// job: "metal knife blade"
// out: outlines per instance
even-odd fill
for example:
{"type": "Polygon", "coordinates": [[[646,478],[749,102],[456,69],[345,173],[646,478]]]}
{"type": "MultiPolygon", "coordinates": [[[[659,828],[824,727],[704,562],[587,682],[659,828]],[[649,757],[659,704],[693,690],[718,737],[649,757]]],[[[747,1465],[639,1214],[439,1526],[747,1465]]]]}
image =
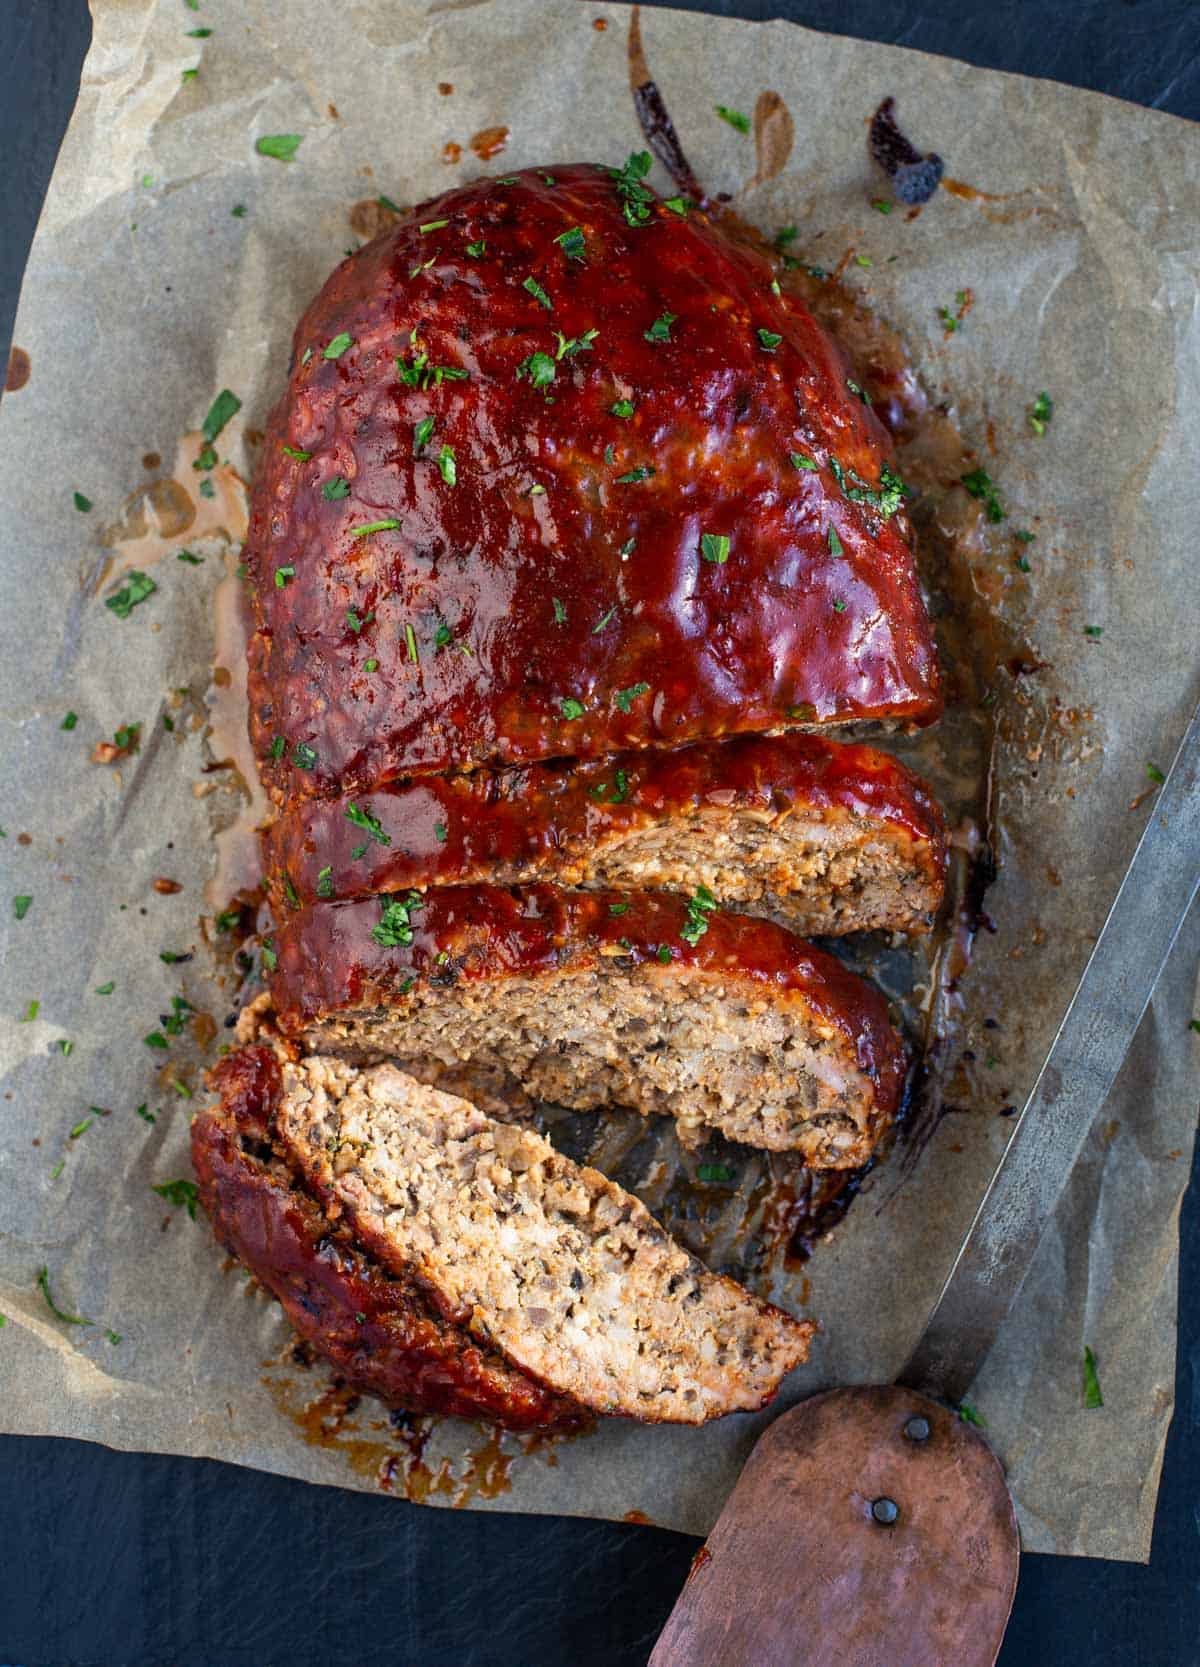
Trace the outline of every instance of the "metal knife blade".
{"type": "Polygon", "coordinates": [[[1048,1223],[1096,1117],[1110,1091],[1181,926],[1200,885],[1200,705],[1193,715],[1062,1023],[922,1335],[897,1382],[956,1405],[965,1396],[1021,1288],[1048,1223]]]}

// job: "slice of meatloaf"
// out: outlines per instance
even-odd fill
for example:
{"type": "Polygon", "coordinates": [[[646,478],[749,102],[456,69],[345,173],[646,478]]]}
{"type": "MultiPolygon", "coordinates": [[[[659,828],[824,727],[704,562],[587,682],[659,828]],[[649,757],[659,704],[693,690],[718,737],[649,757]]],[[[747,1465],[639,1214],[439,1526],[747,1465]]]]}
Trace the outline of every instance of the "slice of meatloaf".
{"type": "Polygon", "coordinates": [[[707,893],[686,901],[661,893],[576,892],[538,885],[513,893],[497,887],[450,887],[311,907],[287,918],[276,936],[273,994],[280,1029],[307,1049],[365,1063],[391,1058],[427,1082],[472,1063],[504,1066],[529,1093],[581,1110],[616,1103],[673,1116],[686,1140],[715,1127],[729,1138],[768,1149],[799,1151],[814,1167],[854,1167],[865,1161],[899,1102],[906,1057],[881,995],[834,959],[770,921],[715,910],[707,893]]]}
{"type": "Polygon", "coordinates": [[[879,928],[926,933],[941,902],[945,867],[944,821],[927,785],[886,752],[801,732],[779,737],[743,737],[666,752],[626,752],[607,760],[411,779],[351,798],[298,801],[266,832],[263,858],[277,915],[296,897],[303,903],[464,883],[524,884],[541,880],[590,888],[665,889],[691,895],[703,884],[722,902],[775,919],[804,934],[835,934],[879,928]]]}
{"type": "Polygon", "coordinates": [[[192,1153],[201,1199],[217,1238],[278,1300],[295,1330],[336,1368],[343,1380],[398,1409],[482,1418],[511,1429],[570,1428],[585,1419],[582,1407],[531,1380],[470,1331],[410,1275],[390,1271],[349,1233],[339,1211],[325,1210],[279,1143],[274,1125],[281,1089],[280,1065],[272,1049],[259,1045],[228,1056],[212,1073],[221,1103],[198,1114],[192,1125],[192,1153]]]}
{"type": "Polygon", "coordinates": [[[861,394],[842,353],[800,300],[773,287],[773,264],[696,206],[682,216],[626,171],[579,163],[474,181],[423,205],[340,264],[297,326],[286,388],[266,428],[244,555],[256,617],[248,682],[252,733],[265,781],[277,801],[361,792],[406,774],[525,762],[868,719],[926,724],[941,710],[935,653],[888,432],[861,394]]]}
{"type": "Polygon", "coordinates": [[[344,1211],[356,1239],[393,1272],[427,1286],[444,1309],[526,1374],[598,1414],[618,1414],[647,1421],[698,1424],[730,1412],[759,1409],[773,1397],[783,1377],[807,1356],[813,1326],[758,1300],[730,1279],[714,1275],[669,1237],[638,1200],[598,1172],[565,1158],[531,1127],[493,1120],[466,1101],[424,1085],[389,1064],[362,1072],[340,1061],[316,1057],[285,1067],[276,1128],[289,1153],[332,1212],[344,1211]]]}

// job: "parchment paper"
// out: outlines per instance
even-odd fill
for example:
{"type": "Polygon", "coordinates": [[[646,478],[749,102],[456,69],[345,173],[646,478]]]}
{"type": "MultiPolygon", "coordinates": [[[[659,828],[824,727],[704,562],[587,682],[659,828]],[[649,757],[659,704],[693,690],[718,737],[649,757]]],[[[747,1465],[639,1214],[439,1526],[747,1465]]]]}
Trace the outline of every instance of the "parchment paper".
{"type": "MultiPolygon", "coordinates": [[[[232,774],[215,771],[204,716],[237,667],[213,674],[212,589],[237,555],[222,538],[183,534],[201,566],[167,557],[149,570],[159,590],[123,621],[104,606],[123,504],[228,385],[244,402],[218,448],[243,474],[282,378],[292,322],[354,237],[350,206],[380,193],[407,204],[483,170],[466,141],[493,125],[512,130],[492,170],[584,156],[616,162],[642,143],[628,92],[625,8],[568,1],[461,4],[255,0],[198,14],[165,0],[95,0],[95,40],[29,266],[15,333],[32,373],[0,410],[0,692],[7,744],[1,851],[9,896],[33,897],[24,919],[3,899],[0,1151],[0,1419],[8,1431],[81,1436],[124,1448],[214,1456],[323,1482],[497,1508],[626,1517],[704,1533],[718,1511],[763,1420],[742,1417],[699,1432],[609,1426],[558,1445],[484,1440],[473,1426],[395,1429],[369,1401],[355,1408],[290,1359],[279,1311],[215,1253],[207,1228],[150,1188],[189,1175],[185,1139],[208,1031],[223,1029],[233,992],[210,977],[212,827],[232,774]],[[159,1053],[142,1043],[178,994],[207,1015],[159,1053]],[[108,766],[88,761],[95,742],[136,720],[141,751],[108,766]],[[293,164],[255,155],[256,135],[302,134],[293,164]],[[56,1305],[89,1325],[56,1319],[36,1282],[42,1267],[56,1305]]],[[[1028,1091],[1152,803],[1129,808],[1171,754],[1197,690],[1194,531],[1200,144],[1185,123],[1083,92],[776,24],[743,24],[655,9],[641,19],[650,66],[698,174],[766,229],[799,223],[797,250],[832,267],[854,247],[849,282],[902,329],[935,396],[946,400],[1002,490],[1010,525],[1036,529],[1022,609],[1042,667],[996,692],[1007,713],[997,765],[1003,864],[985,933],[963,990],[961,1096],[908,1178],[887,1165],[805,1271],[807,1304],[826,1331],[786,1400],[834,1383],[888,1379],[913,1343],[1011,1127],[1000,1111],[1028,1091]],[[982,196],[939,195],[917,220],[871,208],[886,191],[867,165],[864,120],[891,93],[909,132],[982,196]],[[753,143],[714,116],[716,103],[748,111],[767,88],[783,96],[796,124],[796,147],[781,177],[752,189],[753,143]],[[961,329],[946,334],[937,310],[968,288],[976,299],[961,329]],[[1054,418],[1039,440],[1026,415],[1040,389],[1054,394],[1054,418]]],[[[1197,1117],[1191,1006],[1200,918],[1193,919],[974,1398],[1013,1480],[1030,1549],[1144,1559],[1173,1392],[1176,1220],[1197,1117]],[[1084,1410],[1083,1345],[1099,1362],[1104,1409],[1084,1410]]],[[[975,575],[980,590],[1009,588],[1013,557],[991,554],[975,575]]],[[[190,504],[236,535],[236,490],[222,475],[219,507],[190,504]]]]}

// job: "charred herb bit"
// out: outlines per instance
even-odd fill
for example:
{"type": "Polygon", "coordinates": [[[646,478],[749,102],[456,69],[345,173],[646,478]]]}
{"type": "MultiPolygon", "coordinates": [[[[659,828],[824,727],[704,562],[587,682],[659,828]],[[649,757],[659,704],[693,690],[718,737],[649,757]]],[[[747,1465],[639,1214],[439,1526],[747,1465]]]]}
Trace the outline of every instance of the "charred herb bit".
{"type": "Polygon", "coordinates": [[[127,619],[135,607],[143,602],[157,590],[157,584],[146,574],[138,570],[131,570],[118,590],[105,599],[105,606],[120,619],[127,619]]]}
{"type": "Polygon", "coordinates": [[[375,943],[384,948],[403,947],[412,944],[414,935],[410,912],[422,904],[419,892],[411,891],[404,897],[392,897],[383,903],[381,919],[372,930],[371,937],[375,943]]]}
{"type": "Polygon", "coordinates": [[[582,261],[586,258],[586,241],[582,228],[576,226],[555,237],[553,241],[561,247],[567,259],[582,261]]]}
{"type": "Polygon", "coordinates": [[[643,226],[652,216],[653,194],[642,182],[651,169],[653,159],[648,151],[632,152],[620,170],[609,170],[618,194],[622,200],[624,216],[628,224],[634,227],[643,226]]]}
{"type": "Polygon", "coordinates": [[[94,1323],[89,1319],[69,1313],[59,1308],[52,1297],[49,1281],[48,1266],[42,1265],[36,1277],[36,1283],[51,1313],[59,1320],[72,1325],[89,1326],[94,1323]]]}
{"type": "Polygon", "coordinates": [[[85,513],[90,512],[93,506],[92,502],[83,494],[78,491],[73,491],[73,503],[78,512],[85,513]]]}
{"type": "Polygon", "coordinates": [[[576,721],[584,716],[586,708],[581,702],[572,697],[563,697],[560,702],[561,715],[568,721],[576,721]]]}
{"type": "Polygon", "coordinates": [[[567,620],[567,612],[562,600],[555,595],[552,599],[555,624],[564,624],[567,620]]]}
{"type": "Polygon", "coordinates": [[[618,484],[628,484],[639,483],[653,476],[656,471],[652,466],[638,466],[616,478],[618,484]]]}
{"type": "Polygon", "coordinates": [[[1034,433],[1039,437],[1043,436],[1053,416],[1053,401],[1047,392],[1041,391],[1037,396],[1028,414],[1028,421],[1034,433]]]}
{"type": "Polygon", "coordinates": [[[333,897],[332,865],[328,865],[317,872],[316,889],[318,897],[325,898],[333,897]]]}
{"type": "Polygon", "coordinates": [[[553,306],[548,294],[533,277],[529,276],[523,281],[522,286],[539,304],[548,310],[553,306]]]}
{"type": "Polygon", "coordinates": [[[717,115],[741,134],[749,134],[751,127],[750,118],[742,112],[723,105],[717,104],[714,108],[717,115]]]}
{"type": "Polygon", "coordinates": [[[783,339],[782,335],[764,328],[759,328],[756,333],[759,343],[765,351],[772,352],[779,346],[783,339]]]}
{"type": "Polygon", "coordinates": [[[650,692],[650,685],[644,682],[640,682],[623,689],[614,692],[614,701],[623,714],[630,714],[633,701],[650,692]]]}
{"type": "Polygon", "coordinates": [[[1084,1385],[1084,1409],[1094,1410],[1104,1405],[1097,1372],[1095,1355],[1090,1347],[1085,1346],[1083,1361],[1084,1385]]]}
{"type": "Polygon", "coordinates": [[[390,847],[391,841],[378,819],[351,802],[344,812],[345,818],[354,825],[367,832],[372,840],[384,847],[390,847]]]}
{"type": "Polygon", "coordinates": [[[907,206],[921,205],[931,199],[942,177],[945,168],[941,157],[933,152],[922,156],[900,130],[895,119],[895,99],[889,96],[883,100],[874,114],[870,126],[868,143],[871,156],[889,177],[896,197],[907,206]]]}
{"type": "Polygon", "coordinates": [[[989,522],[998,523],[1005,518],[1005,512],[1000,503],[996,488],[985,470],[979,468],[961,477],[961,483],[969,495],[983,504],[985,513],[989,522]]]}
{"type": "Polygon", "coordinates": [[[634,413],[634,403],[627,399],[619,399],[610,406],[610,413],[618,418],[625,419],[631,417],[634,413]]]}
{"type": "Polygon", "coordinates": [[[714,1165],[699,1165],[696,1172],[698,1180],[705,1184],[718,1183],[729,1183],[735,1179],[733,1171],[724,1165],[716,1164],[714,1165]]]}
{"type": "Polygon", "coordinates": [[[312,747],[304,743],[297,743],[293,749],[291,761],[296,768],[307,770],[314,769],[318,761],[318,755],[312,747]]]}
{"type": "Polygon", "coordinates": [[[64,731],[71,731],[76,727],[78,720],[77,714],[72,710],[68,710],[61,722],[60,729],[64,731]]]}
{"type": "Polygon", "coordinates": [[[388,518],[350,528],[350,537],[355,538],[367,536],[379,531],[398,529],[401,524],[399,520],[394,518],[388,518]]]}
{"type": "Polygon", "coordinates": [[[827,542],[830,553],[835,559],[844,556],[844,550],[836,529],[831,523],[827,530],[827,542]]]}
{"type": "Polygon", "coordinates": [[[817,471],[819,466],[811,457],[797,452],[793,452],[789,454],[790,463],[797,469],[803,471],[817,471]]]}
{"type": "Polygon", "coordinates": [[[304,136],[292,134],[260,136],[256,141],[255,148],[258,154],[284,162],[292,162],[304,136]]]}
{"type": "Polygon", "coordinates": [[[412,447],[414,456],[419,456],[431,438],[434,430],[436,419],[431,416],[427,416],[414,425],[412,447]]]}
{"type": "Polygon", "coordinates": [[[670,332],[672,324],[676,321],[677,315],[669,312],[665,312],[655,319],[649,328],[643,333],[645,341],[655,344],[667,342],[671,340],[670,332]]]}
{"type": "Polygon", "coordinates": [[[686,919],[679,933],[680,938],[694,948],[708,929],[708,915],[717,907],[715,897],[707,886],[699,884],[692,898],[688,901],[686,919]]]}
{"type": "Polygon", "coordinates": [[[201,432],[204,440],[210,445],[214,443],[226,425],[241,408],[241,400],[226,387],[220,391],[213,401],[202,424],[201,432]]]}
{"type": "Polygon", "coordinates": [[[16,921],[22,921],[28,913],[33,900],[32,895],[15,895],[13,899],[13,911],[16,921]]]}
{"type": "Polygon", "coordinates": [[[327,501],[336,501],[346,498],[350,492],[349,483],[344,477],[336,476],[322,485],[322,497],[327,501]]]}
{"type": "Polygon", "coordinates": [[[527,376],[535,388],[545,387],[554,382],[557,373],[555,360],[546,353],[538,351],[531,354],[518,366],[516,373],[517,380],[527,376]]]}
{"type": "Polygon", "coordinates": [[[445,443],[438,454],[437,463],[443,482],[447,485],[452,487],[456,485],[457,473],[454,448],[445,443]]]}
{"type": "Polygon", "coordinates": [[[960,1420],[980,1428],[986,1428],[984,1419],[969,1402],[963,1401],[957,1409],[958,1416],[960,1420]]]}
{"type": "Polygon", "coordinates": [[[730,554],[731,542],[730,536],[705,533],[701,537],[700,544],[702,560],[712,564],[721,565],[726,563],[730,554]]]}
{"type": "Polygon", "coordinates": [[[151,1190],[173,1206],[185,1208],[190,1219],[194,1221],[196,1217],[196,1207],[198,1200],[198,1189],[196,1183],[182,1178],[152,1186],[151,1190]]]}

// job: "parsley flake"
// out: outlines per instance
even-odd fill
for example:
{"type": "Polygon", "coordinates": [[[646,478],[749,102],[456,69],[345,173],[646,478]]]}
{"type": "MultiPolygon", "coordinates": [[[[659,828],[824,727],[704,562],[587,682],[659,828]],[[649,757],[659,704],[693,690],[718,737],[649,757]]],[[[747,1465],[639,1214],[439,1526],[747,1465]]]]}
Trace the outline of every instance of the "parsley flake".
{"type": "Polygon", "coordinates": [[[516,374],[518,379],[527,376],[535,388],[546,387],[554,381],[557,373],[555,360],[547,354],[539,351],[531,354],[518,366],[516,374]]]}
{"type": "Polygon", "coordinates": [[[282,590],[295,575],[295,565],[278,566],[274,571],[274,585],[282,590]]]}
{"type": "Polygon", "coordinates": [[[1097,1372],[1095,1355],[1090,1347],[1085,1346],[1083,1363],[1084,1381],[1084,1409],[1092,1410],[1100,1408],[1104,1405],[1097,1372]]]}
{"type": "Polygon", "coordinates": [[[584,261],[586,253],[586,243],[584,234],[581,228],[576,226],[555,237],[553,241],[560,246],[568,259],[584,261]]]}
{"type": "Polygon", "coordinates": [[[566,697],[561,699],[560,704],[562,715],[567,721],[575,721],[583,717],[586,709],[582,703],[573,697],[566,697]]]}
{"type": "Polygon", "coordinates": [[[652,167],[652,159],[649,152],[632,152],[620,170],[609,170],[618,194],[622,200],[624,216],[628,224],[634,227],[642,226],[650,219],[653,201],[652,192],[641,183],[652,167]]]}
{"type": "Polygon", "coordinates": [[[726,563],[730,554],[731,541],[729,536],[703,533],[700,542],[702,559],[713,564],[722,565],[726,563]]]}
{"type": "Polygon", "coordinates": [[[683,941],[694,947],[709,928],[707,916],[716,908],[716,898],[707,886],[700,884],[692,898],[688,901],[686,919],[678,934],[683,941]]]}
{"type": "Polygon", "coordinates": [[[457,473],[454,448],[447,444],[442,446],[438,456],[437,461],[443,482],[447,485],[452,487],[456,485],[457,473]]]}
{"type": "Polygon", "coordinates": [[[757,331],[757,337],[763,349],[769,352],[773,352],[783,339],[782,335],[760,327],[757,331]]]}
{"type": "Polygon", "coordinates": [[[1098,640],[1102,637],[1103,631],[1103,627],[1089,624],[1083,628],[1083,634],[1090,639],[1094,640],[1098,640]]]}
{"type": "Polygon", "coordinates": [[[421,223],[418,228],[419,233],[423,235],[428,233],[446,227],[450,223],[448,219],[441,219],[433,221],[421,223]]]}
{"type": "Polygon", "coordinates": [[[283,452],[288,456],[299,462],[304,462],[310,460],[313,454],[310,451],[284,444],[282,447],[283,452]]]}
{"type": "Polygon", "coordinates": [[[793,452],[789,454],[791,464],[798,470],[809,471],[818,471],[818,464],[810,457],[797,452],[793,452]]]}
{"type": "Polygon", "coordinates": [[[332,865],[328,865],[318,871],[316,882],[316,890],[318,897],[325,898],[333,897],[332,865]]]}
{"type": "Polygon", "coordinates": [[[473,258],[481,258],[485,254],[486,242],[482,239],[476,242],[465,245],[465,251],[467,255],[473,258]]]}
{"type": "Polygon", "coordinates": [[[1005,518],[1005,513],[1000,503],[996,488],[985,470],[979,468],[961,477],[961,483],[969,495],[982,503],[989,522],[998,523],[1005,518]]]}
{"type": "Polygon", "coordinates": [[[1028,415],[1028,419],[1030,426],[1036,435],[1040,437],[1044,434],[1053,414],[1053,401],[1047,392],[1043,391],[1038,394],[1028,415]]]}
{"type": "Polygon", "coordinates": [[[71,731],[76,727],[78,720],[77,714],[73,711],[69,710],[65,715],[60,725],[60,729],[66,731],[71,731]]]}
{"type": "Polygon", "coordinates": [[[371,937],[375,943],[384,948],[403,947],[412,944],[414,935],[410,911],[421,906],[421,898],[419,893],[412,891],[405,897],[392,897],[383,903],[381,919],[372,930],[371,937]]]}
{"type": "Polygon", "coordinates": [[[322,489],[322,497],[327,501],[337,501],[347,497],[350,489],[348,481],[339,475],[324,483],[322,489]]]}
{"type": "Polygon", "coordinates": [[[651,325],[643,334],[646,341],[655,344],[666,342],[671,340],[670,331],[672,324],[676,321],[677,315],[667,312],[657,317],[651,325]]]}
{"type": "Polygon", "coordinates": [[[541,305],[546,309],[550,309],[552,305],[550,298],[546,292],[531,275],[523,281],[522,287],[541,305]]]}
{"type": "Polygon", "coordinates": [[[350,537],[355,538],[371,535],[376,532],[384,530],[394,530],[400,528],[400,520],[393,518],[388,518],[361,525],[350,529],[350,537]]]}
{"type": "Polygon", "coordinates": [[[623,714],[629,714],[634,700],[650,692],[650,685],[644,682],[640,682],[623,689],[617,690],[614,695],[614,701],[623,714]]]}
{"type": "Polygon", "coordinates": [[[431,438],[435,427],[435,417],[427,416],[413,426],[413,455],[418,457],[431,438]]]}
{"type": "Polygon", "coordinates": [[[227,424],[241,408],[241,400],[227,388],[220,391],[213,401],[203,422],[201,431],[203,439],[212,445],[227,424]]]}
{"type": "Polygon", "coordinates": [[[322,352],[322,357],[327,360],[335,360],[341,357],[353,344],[353,339],[347,332],[340,332],[331,339],[322,352]]]}
{"type": "Polygon", "coordinates": [[[255,148],[258,154],[284,162],[292,162],[304,136],[293,134],[261,135],[256,141],[255,148]]]}
{"type": "Polygon", "coordinates": [[[631,417],[634,413],[634,403],[627,399],[619,399],[610,406],[610,413],[618,418],[625,419],[631,417]]]}
{"type": "Polygon", "coordinates": [[[655,475],[655,468],[648,466],[638,466],[616,478],[617,483],[626,484],[639,483],[655,475]]]}
{"type": "Polygon", "coordinates": [[[352,802],[345,810],[344,815],[349,822],[367,832],[371,840],[384,847],[390,847],[391,841],[378,819],[363,810],[352,802]]]}
{"type": "Polygon", "coordinates": [[[73,491],[73,499],[74,507],[82,513],[88,513],[93,507],[92,501],[78,491],[73,491]]]}
{"type": "Polygon", "coordinates": [[[36,1276],[36,1283],[48,1308],[57,1319],[72,1325],[90,1326],[93,1322],[89,1319],[66,1312],[57,1306],[52,1297],[49,1282],[48,1266],[43,1265],[36,1276]]]}
{"type": "Polygon", "coordinates": [[[198,1197],[198,1189],[195,1183],[186,1179],[178,1179],[153,1186],[151,1190],[173,1206],[185,1208],[190,1219],[195,1220],[198,1197]]]}
{"type": "Polygon", "coordinates": [[[827,530],[827,541],[830,554],[836,558],[844,556],[844,550],[836,529],[831,523],[827,530]]]}
{"type": "Polygon", "coordinates": [[[16,895],[13,899],[13,911],[16,921],[22,921],[28,913],[33,900],[32,895],[16,895]]]}
{"type": "Polygon", "coordinates": [[[718,1183],[727,1183],[734,1180],[734,1172],[725,1165],[715,1165],[699,1165],[696,1172],[698,1180],[705,1184],[718,1183]]]}
{"type": "Polygon", "coordinates": [[[296,768],[307,770],[314,769],[318,761],[318,755],[312,747],[304,743],[297,743],[292,752],[292,763],[296,768]]]}
{"type": "Polygon", "coordinates": [[[749,134],[751,127],[750,118],[744,113],[726,106],[718,104],[714,108],[720,118],[740,133],[749,134]]]}

